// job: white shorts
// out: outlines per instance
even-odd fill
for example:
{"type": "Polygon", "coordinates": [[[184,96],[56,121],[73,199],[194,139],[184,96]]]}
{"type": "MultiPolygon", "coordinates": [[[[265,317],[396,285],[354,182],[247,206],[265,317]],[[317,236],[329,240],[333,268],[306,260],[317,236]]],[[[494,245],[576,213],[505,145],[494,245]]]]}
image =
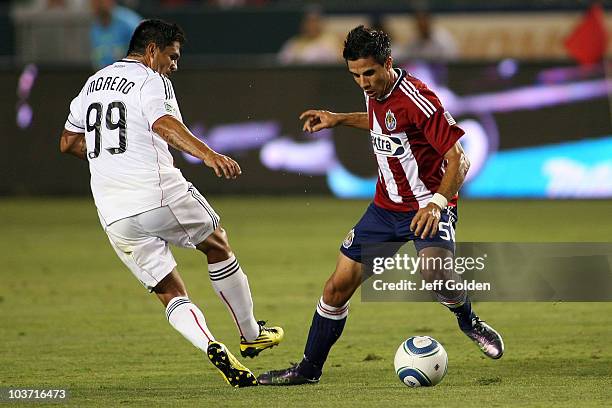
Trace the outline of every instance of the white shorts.
{"type": "Polygon", "coordinates": [[[196,188],[190,185],[185,194],[165,206],[123,219],[106,226],[101,216],[100,220],[117,255],[143,285],[151,292],[156,285],[176,267],[176,262],[169,248],[169,243],[179,247],[194,248],[203,241],[218,228],[220,218],[196,188]]]}

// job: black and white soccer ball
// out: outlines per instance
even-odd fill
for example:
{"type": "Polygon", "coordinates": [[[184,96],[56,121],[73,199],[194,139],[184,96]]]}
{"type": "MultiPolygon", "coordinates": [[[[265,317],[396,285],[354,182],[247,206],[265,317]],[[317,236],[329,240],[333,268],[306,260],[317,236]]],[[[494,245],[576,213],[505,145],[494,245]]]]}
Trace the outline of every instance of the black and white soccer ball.
{"type": "Polygon", "coordinates": [[[414,336],[409,338],[400,345],[395,355],[394,362],[395,371],[401,382],[410,387],[433,386],[441,382],[447,371],[448,361],[447,352],[440,343],[431,337],[427,336],[414,336]]]}

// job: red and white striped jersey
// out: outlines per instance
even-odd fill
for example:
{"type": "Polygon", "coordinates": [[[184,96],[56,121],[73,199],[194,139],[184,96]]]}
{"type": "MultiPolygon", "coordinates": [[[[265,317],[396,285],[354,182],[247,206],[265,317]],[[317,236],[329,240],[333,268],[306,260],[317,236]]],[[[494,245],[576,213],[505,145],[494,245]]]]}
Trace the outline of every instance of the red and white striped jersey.
{"type": "MultiPolygon", "coordinates": [[[[372,145],[378,164],[378,178],[374,203],[379,207],[394,211],[414,211],[426,206],[439,187],[445,168],[444,155],[458,140],[464,133],[452,117],[442,106],[438,98],[424,83],[399,69],[395,69],[398,77],[390,93],[380,99],[371,98],[366,95],[366,101],[372,145]]],[[[449,201],[449,205],[456,205],[457,195],[449,201]]]]}

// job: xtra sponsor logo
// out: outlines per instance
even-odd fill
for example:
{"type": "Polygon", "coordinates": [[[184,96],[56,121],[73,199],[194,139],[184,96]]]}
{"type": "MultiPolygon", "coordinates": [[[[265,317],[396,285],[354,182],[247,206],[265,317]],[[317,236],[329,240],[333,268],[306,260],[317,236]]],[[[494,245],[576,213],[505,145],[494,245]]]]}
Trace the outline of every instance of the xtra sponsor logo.
{"type": "Polygon", "coordinates": [[[396,157],[401,156],[405,153],[405,149],[400,138],[397,136],[392,136],[371,132],[371,139],[373,147],[375,153],[378,154],[391,157],[396,157]]]}

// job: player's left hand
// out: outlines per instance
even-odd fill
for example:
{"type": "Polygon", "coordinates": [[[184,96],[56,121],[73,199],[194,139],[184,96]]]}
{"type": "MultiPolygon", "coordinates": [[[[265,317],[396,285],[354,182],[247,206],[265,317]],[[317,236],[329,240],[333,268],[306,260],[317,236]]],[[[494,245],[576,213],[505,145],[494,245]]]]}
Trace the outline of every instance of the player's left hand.
{"type": "Polygon", "coordinates": [[[217,177],[224,177],[227,179],[235,179],[241,175],[241,169],[237,162],[227,156],[214,152],[209,155],[203,160],[205,165],[213,169],[217,177]]]}
{"type": "Polygon", "coordinates": [[[439,224],[441,217],[441,209],[434,203],[429,203],[426,207],[419,209],[413,218],[409,229],[414,232],[414,235],[420,237],[421,239],[432,238],[437,234],[439,224]]]}

